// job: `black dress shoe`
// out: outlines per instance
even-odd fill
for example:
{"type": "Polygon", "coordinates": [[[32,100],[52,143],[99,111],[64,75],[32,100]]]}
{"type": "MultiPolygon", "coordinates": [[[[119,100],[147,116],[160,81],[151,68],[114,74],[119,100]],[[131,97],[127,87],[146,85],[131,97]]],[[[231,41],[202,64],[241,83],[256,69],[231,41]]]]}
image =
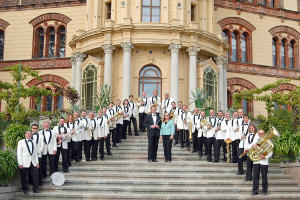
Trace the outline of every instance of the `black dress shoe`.
{"type": "Polygon", "coordinates": [[[168,160],[165,160],[165,162],[168,162],[168,160]]]}
{"type": "Polygon", "coordinates": [[[109,150],[107,153],[108,156],[112,156],[112,154],[109,150]]]}
{"type": "Polygon", "coordinates": [[[26,195],[30,194],[29,193],[29,191],[27,190],[23,190],[23,193],[26,195]]]}
{"type": "Polygon", "coordinates": [[[258,192],[252,192],[252,195],[258,195],[258,192]]]}
{"type": "Polygon", "coordinates": [[[34,188],[33,193],[39,193],[39,189],[37,189],[39,188],[35,189],[34,188]]]}
{"type": "Polygon", "coordinates": [[[69,170],[67,169],[62,171],[65,173],[69,173],[69,170]]]}
{"type": "Polygon", "coordinates": [[[156,160],[152,160],[152,162],[159,162],[156,160]]]}
{"type": "Polygon", "coordinates": [[[39,186],[43,186],[43,182],[41,180],[39,183],[39,186]]]}
{"type": "Polygon", "coordinates": [[[245,173],[239,173],[239,172],[235,175],[243,175],[245,173]]]}
{"type": "Polygon", "coordinates": [[[262,194],[262,195],[266,196],[267,194],[268,193],[263,191],[262,194]]]}
{"type": "Polygon", "coordinates": [[[104,159],[104,157],[100,159],[103,161],[104,159]]]}
{"type": "Polygon", "coordinates": [[[212,161],[215,163],[218,163],[218,161],[216,160],[212,161]]]}
{"type": "Polygon", "coordinates": [[[212,162],[212,160],[211,159],[207,159],[207,162],[212,162]]]}

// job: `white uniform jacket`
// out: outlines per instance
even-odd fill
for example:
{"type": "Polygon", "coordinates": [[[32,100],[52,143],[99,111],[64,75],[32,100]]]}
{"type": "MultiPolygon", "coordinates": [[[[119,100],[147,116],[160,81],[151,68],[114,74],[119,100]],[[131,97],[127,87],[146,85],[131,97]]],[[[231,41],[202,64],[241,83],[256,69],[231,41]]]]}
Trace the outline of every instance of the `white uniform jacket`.
{"type": "Polygon", "coordinates": [[[136,118],[138,114],[138,107],[136,103],[132,102],[129,101],[129,104],[128,104],[130,108],[131,112],[130,118],[131,117],[132,117],[136,118]]]}
{"type": "Polygon", "coordinates": [[[150,111],[149,105],[150,105],[147,97],[141,97],[140,100],[141,98],[141,102],[137,104],[138,108],[138,112],[141,113],[148,113],[148,111],[150,111]],[[143,105],[142,103],[143,101],[143,105]]]}
{"type": "Polygon", "coordinates": [[[212,128],[215,128],[217,125],[217,119],[218,118],[209,116],[208,119],[209,123],[211,124],[212,128]]]}
{"type": "Polygon", "coordinates": [[[130,105],[124,106],[123,104],[122,108],[124,113],[123,121],[124,120],[130,121],[130,117],[132,116],[132,112],[130,107],[128,106],[130,105]]]}
{"type": "Polygon", "coordinates": [[[242,139],[242,136],[247,136],[248,133],[249,123],[246,123],[242,122],[242,124],[240,128],[239,129],[239,139],[238,137],[239,141],[240,139],[239,148],[244,148],[245,146],[245,139],[242,139]]]}
{"type": "Polygon", "coordinates": [[[176,125],[177,125],[177,123],[178,117],[182,110],[182,108],[176,108],[174,114],[174,119],[173,119],[176,125]]]}
{"type": "Polygon", "coordinates": [[[100,117],[98,116],[96,121],[97,125],[97,138],[101,137],[100,138],[106,137],[109,133],[109,127],[107,123],[107,118],[103,115],[100,117]]]}
{"type": "Polygon", "coordinates": [[[191,117],[189,116],[191,115],[190,112],[186,111],[186,112],[181,111],[178,116],[177,119],[177,128],[187,130],[189,129],[189,125],[191,117]],[[184,122],[185,120],[185,124],[184,122]]]}
{"type": "Polygon", "coordinates": [[[150,112],[151,106],[155,104],[156,101],[157,103],[157,108],[156,112],[159,113],[160,113],[161,104],[161,100],[159,96],[154,97],[153,95],[152,97],[150,97],[148,98],[149,104],[149,111],[147,112],[150,112]]]}
{"type": "Polygon", "coordinates": [[[17,158],[19,167],[21,165],[25,168],[29,168],[31,164],[32,163],[35,167],[39,164],[37,152],[38,150],[34,142],[35,141],[30,140],[30,141],[25,138],[26,139],[23,139],[18,142],[17,151],[17,158]]]}
{"type": "Polygon", "coordinates": [[[237,131],[237,128],[239,128],[239,120],[238,118],[234,118],[232,119],[231,120],[231,136],[232,136],[231,140],[234,141],[239,139],[239,131],[237,131]]]}
{"type": "Polygon", "coordinates": [[[231,120],[232,119],[228,119],[228,121],[226,118],[222,121],[221,126],[221,131],[223,135],[224,139],[224,140],[228,138],[232,140],[233,136],[232,133],[231,129],[232,131],[231,123],[232,125],[231,120]]]}
{"type": "Polygon", "coordinates": [[[95,117],[94,119],[90,119],[89,117],[88,122],[88,126],[92,133],[92,138],[95,140],[97,140],[97,136],[98,134],[96,128],[97,130],[97,123],[95,117]]]}
{"type": "Polygon", "coordinates": [[[201,117],[200,115],[199,128],[198,133],[198,137],[203,137],[201,136],[206,137],[207,137],[207,126],[203,126],[201,129],[201,124],[202,120],[206,119],[206,117],[201,117]]]}
{"type": "Polygon", "coordinates": [[[55,135],[57,139],[57,140],[61,140],[61,144],[57,144],[57,147],[62,147],[62,149],[68,149],[68,141],[70,140],[71,136],[71,134],[70,129],[64,126],[62,126],[58,125],[60,126],[55,126],[53,129],[53,131],[55,135]],[[62,135],[62,138],[60,139],[57,138],[60,135],[62,135]]]}
{"type": "Polygon", "coordinates": [[[211,138],[214,137],[215,133],[215,129],[213,128],[209,129],[211,130],[207,130],[206,136],[207,138],[211,138]]]}
{"type": "MultiPolygon", "coordinates": [[[[189,121],[192,122],[192,132],[194,133],[195,131],[200,129],[200,114],[195,114],[197,115],[193,114],[190,114],[190,118],[189,121]]],[[[198,133],[199,135],[199,132],[198,133]]]]}
{"type": "Polygon", "coordinates": [[[32,133],[32,139],[34,142],[36,146],[37,150],[37,154],[40,159],[42,157],[42,153],[44,146],[44,138],[42,134],[38,133],[32,133]]]}
{"type": "MultiPolygon", "coordinates": [[[[123,110],[122,106],[116,106],[118,105],[114,106],[114,109],[115,113],[119,112],[123,112],[123,110]]],[[[121,115],[118,120],[116,118],[116,124],[122,124],[123,126],[123,116],[121,115]]]]}
{"type": "Polygon", "coordinates": [[[170,111],[172,108],[172,102],[174,102],[174,99],[170,97],[171,98],[164,99],[162,103],[161,107],[163,111],[163,113],[168,112],[166,113],[170,113],[170,111]]]}
{"type": "Polygon", "coordinates": [[[245,145],[244,149],[247,150],[248,150],[254,145],[252,144],[256,144],[257,143],[259,138],[258,134],[250,133],[248,133],[248,134],[245,141],[245,145]]]}
{"type": "Polygon", "coordinates": [[[63,125],[70,130],[70,131],[71,136],[68,140],[69,143],[72,139],[74,137],[72,136],[76,133],[72,134],[72,130],[75,130],[75,126],[73,122],[67,122],[63,125]]]}
{"type": "Polygon", "coordinates": [[[110,122],[107,124],[109,125],[109,129],[113,129],[116,128],[115,117],[114,119],[110,118],[115,114],[115,112],[112,108],[111,110],[108,109],[106,113],[104,115],[108,116],[107,117],[108,120],[109,118],[110,122]]]}
{"type": "Polygon", "coordinates": [[[80,135],[81,141],[84,140],[89,140],[87,141],[91,140],[91,138],[90,133],[89,135],[87,128],[88,130],[88,120],[85,116],[85,118],[79,118],[80,122],[79,128],[80,130],[80,135]]]}
{"type": "Polygon", "coordinates": [[[82,140],[80,125],[80,120],[79,118],[75,120],[74,124],[74,128],[75,132],[72,136],[72,141],[77,142],[83,141],[82,140]]]}
{"type": "MultiPolygon", "coordinates": [[[[223,130],[216,130],[215,137],[215,138],[220,140],[221,139],[225,140],[224,139],[224,135],[222,131],[223,130]]],[[[217,118],[216,121],[217,119],[216,124],[215,130],[217,127],[221,127],[222,123],[225,118],[223,117],[221,118],[217,118]]]]}
{"type": "Polygon", "coordinates": [[[52,156],[53,152],[53,151],[57,151],[57,143],[56,136],[53,130],[49,129],[50,130],[47,130],[44,129],[39,131],[40,134],[43,135],[44,141],[44,145],[42,153],[42,155],[47,155],[47,153],[51,154],[52,156]]]}

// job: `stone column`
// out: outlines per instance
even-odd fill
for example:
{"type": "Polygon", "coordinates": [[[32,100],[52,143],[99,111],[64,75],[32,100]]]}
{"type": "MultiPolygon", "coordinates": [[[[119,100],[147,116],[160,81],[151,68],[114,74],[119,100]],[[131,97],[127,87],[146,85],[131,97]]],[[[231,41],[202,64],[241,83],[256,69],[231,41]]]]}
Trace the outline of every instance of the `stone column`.
{"type": "Polygon", "coordinates": [[[224,75],[224,57],[222,56],[217,56],[216,58],[215,56],[216,64],[219,70],[218,75],[218,103],[219,109],[225,110],[227,109],[226,104],[227,106],[227,97],[225,100],[225,92],[227,95],[227,89],[226,85],[228,85],[224,82],[227,82],[226,73],[226,71],[224,75]]]}
{"type": "MultiPolygon", "coordinates": [[[[189,56],[189,103],[192,99],[192,92],[196,92],[197,88],[197,54],[200,49],[199,47],[190,47],[185,50],[188,52],[189,56]]],[[[195,103],[190,103],[192,104],[189,104],[189,108],[191,111],[194,110],[195,106],[195,103]]]]}
{"type": "Polygon", "coordinates": [[[171,97],[173,97],[175,102],[179,101],[178,100],[178,94],[179,82],[179,78],[178,73],[179,75],[179,69],[178,56],[181,46],[180,44],[171,44],[169,47],[169,48],[171,52],[171,64],[170,68],[171,72],[170,77],[170,93],[171,97]]]}
{"type": "Polygon", "coordinates": [[[121,43],[121,48],[122,46],[124,54],[123,57],[124,61],[123,59],[123,99],[128,99],[128,98],[130,94],[130,90],[131,74],[131,51],[133,47],[134,47],[132,43],[128,42],[126,43],[121,43]]]}
{"type": "MultiPolygon", "coordinates": [[[[81,97],[81,92],[82,74],[81,66],[86,56],[85,54],[78,52],[74,54],[71,59],[72,63],[72,85],[78,92],[81,97]]],[[[80,101],[79,104],[80,106],[80,101]]]]}
{"type": "Polygon", "coordinates": [[[227,94],[227,74],[228,60],[227,55],[225,58],[224,56],[223,65],[223,73],[224,87],[223,85],[224,89],[224,98],[223,96],[224,100],[224,109],[225,111],[228,107],[228,103],[227,99],[228,101],[227,94]]]}
{"type": "Polygon", "coordinates": [[[111,87],[112,83],[112,54],[114,49],[115,51],[115,46],[109,45],[111,44],[106,44],[101,46],[105,53],[104,68],[104,84],[105,84],[111,87]]]}

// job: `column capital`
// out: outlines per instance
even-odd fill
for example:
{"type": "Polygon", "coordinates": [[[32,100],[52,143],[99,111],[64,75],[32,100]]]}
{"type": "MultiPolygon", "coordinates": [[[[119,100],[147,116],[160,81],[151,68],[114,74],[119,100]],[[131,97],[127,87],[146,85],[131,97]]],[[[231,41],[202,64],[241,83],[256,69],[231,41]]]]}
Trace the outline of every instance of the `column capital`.
{"type": "Polygon", "coordinates": [[[201,48],[197,47],[191,46],[193,47],[188,47],[186,50],[186,51],[189,55],[190,56],[197,56],[197,53],[201,50],[199,49],[201,48]]]}
{"type": "Polygon", "coordinates": [[[179,51],[182,46],[181,44],[170,44],[169,48],[172,54],[173,53],[179,53],[179,51]]]}
{"type": "Polygon", "coordinates": [[[225,63],[225,57],[223,56],[217,56],[215,57],[214,58],[214,59],[216,63],[216,65],[224,65],[225,63]]]}
{"type": "Polygon", "coordinates": [[[123,48],[123,52],[131,52],[131,49],[135,47],[134,46],[132,43],[128,42],[123,42],[125,43],[121,43],[121,47],[123,48]]]}
{"type": "Polygon", "coordinates": [[[101,48],[104,50],[105,54],[112,54],[115,49],[115,46],[114,46],[110,44],[103,44],[105,45],[101,45],[101,48]]]}
{"type": "Polygon", "coordinates": [[[83,62],[86,56],[87,55],[79,52],[74,53],[71,57],[71,60],[72,64],[76,64],[78,62],[83,62]]]}

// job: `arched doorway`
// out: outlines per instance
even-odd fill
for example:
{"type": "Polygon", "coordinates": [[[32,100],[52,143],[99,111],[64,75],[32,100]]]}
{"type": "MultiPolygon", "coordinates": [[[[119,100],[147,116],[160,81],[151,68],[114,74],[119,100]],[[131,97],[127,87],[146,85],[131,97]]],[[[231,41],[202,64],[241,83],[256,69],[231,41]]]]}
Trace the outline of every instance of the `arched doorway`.
{"type": "Polygon", "coordinates": [[[146,91],[147,96],[152,96],[152,94],[153,90],[157,90],[159,96],[161,97],[162,84],[161,73],[160,69],[156,66],[152,65],[146,65],[140,70],[139,77],[139,96],[142,96],[142,92],[145,91],[146,91]]]}

